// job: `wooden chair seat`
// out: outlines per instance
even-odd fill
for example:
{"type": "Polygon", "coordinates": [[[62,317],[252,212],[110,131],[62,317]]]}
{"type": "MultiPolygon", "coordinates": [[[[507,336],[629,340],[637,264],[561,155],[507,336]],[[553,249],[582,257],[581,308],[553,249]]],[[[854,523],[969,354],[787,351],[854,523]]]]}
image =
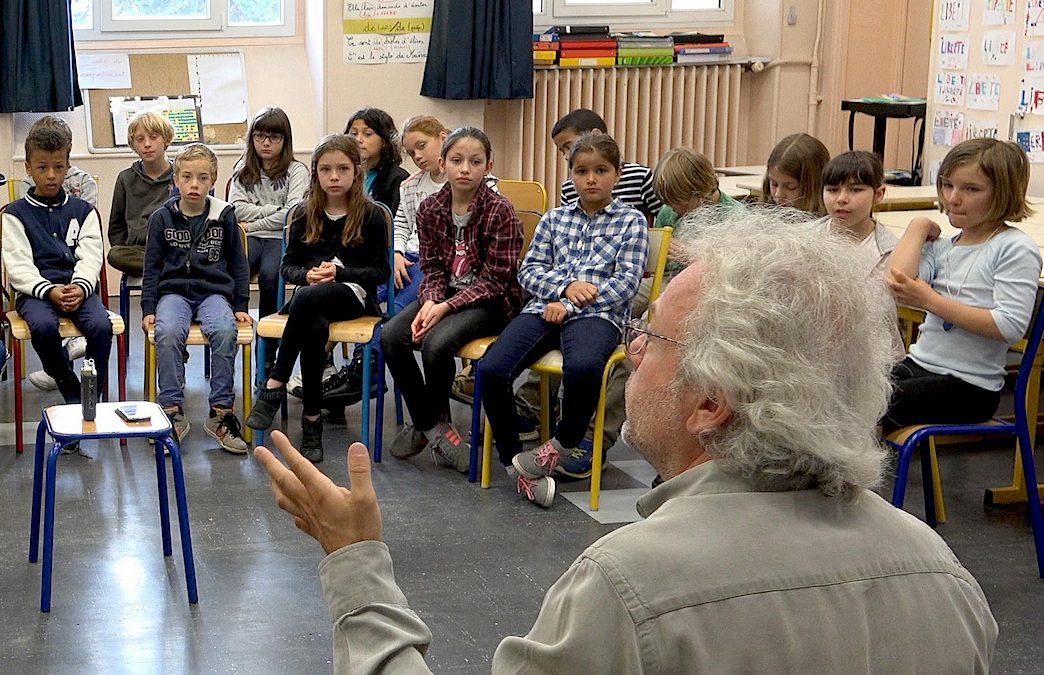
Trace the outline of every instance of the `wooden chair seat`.
{"type": "MultiPolygon", "coordinates": [[[[31,336],[27,322],[21,318],[17,311],[13,310],[6,313],[6,317],[13,337],[18,340],[29,340],[31,336]]],[[[59,318],[59,333],[62,338],[82,337],[81,333],[69,318],[59,318]]],[[[112,327],[113,336],[124,334],[125,324],[122,318],[118,313],[107,310],[112,327]]]]}

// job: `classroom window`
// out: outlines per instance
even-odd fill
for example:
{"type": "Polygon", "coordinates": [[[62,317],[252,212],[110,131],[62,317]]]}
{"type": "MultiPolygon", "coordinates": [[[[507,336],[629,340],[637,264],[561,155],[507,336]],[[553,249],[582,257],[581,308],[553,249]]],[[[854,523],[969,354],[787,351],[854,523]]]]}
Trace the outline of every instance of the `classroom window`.
{"type": "Polygon", "coordinates": [[[192,37],[245,37],[283,35],[293,35],[295,0],[72,0],[73,25],[78,39],[118,40],[123,39],[174,39],[192,37]]]}
{"type": "Polygon", "coordinates": [[[608,23],[614,31],[635,28],[650,28],[704,25],[724,25],[733,23],[735,2],[743,0],[533,0],[535,25],[540,28],[581,19],[586,21],[608,23]]]}

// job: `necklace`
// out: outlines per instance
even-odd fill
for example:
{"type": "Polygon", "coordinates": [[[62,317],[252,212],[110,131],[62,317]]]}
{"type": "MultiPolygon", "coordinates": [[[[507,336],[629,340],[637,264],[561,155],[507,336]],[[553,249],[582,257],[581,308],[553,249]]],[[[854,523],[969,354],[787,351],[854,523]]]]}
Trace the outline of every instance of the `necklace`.
{"type": "MultiPolygon", "coordinates": [[[[978,250],[968,266],[966,268],[960,284],[955,294],[950,288],[949,279],[946,280],[945,286],[947,294],[951,299],[957,300],[968,278],[971,271],[975,266],[984,249],[988,243],[1006,225],[1002,224],[997,226],[985,240],[979,246],[978,250]]],[[[948,271],[951,252],[956,246],[956,241],[960,240],[961,235],[958,235],[944,257],[944,266],[948,271]]],[[[944,331],[949,331],[953,329],[954,325],[951,321],[943,321],[942,326],[944,331]]]]}

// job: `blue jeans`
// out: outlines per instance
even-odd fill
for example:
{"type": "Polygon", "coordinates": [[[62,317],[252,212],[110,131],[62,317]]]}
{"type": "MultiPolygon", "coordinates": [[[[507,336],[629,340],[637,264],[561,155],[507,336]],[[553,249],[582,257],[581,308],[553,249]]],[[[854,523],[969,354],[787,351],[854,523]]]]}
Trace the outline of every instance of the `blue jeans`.
{"type": "Polygon", "coordinates": [[[540,315],[524,313],[512,320],[479,363],[479,375],[482,379],[482,402],[490,422],[501,462],[507,467],[515,455],[522,451],[522,444],[518,437],[518,416],[514,399],[513,383],[523,371],[551,350],[560,349],[563,355],[562,402],[562,416],[554,436],[566,448],[576,447],[583,439],[592,416],[596,411],[603,371],[610,356],[620,343],[620,330],[610,321],[596,317],[579,317],[560,325],[545,321],[540,315]]]}
{"type": "Polygon", "coordinates": [[[183,407],[185,374],[183,355],[190,325],[194,317],[199,323],[203,333],[210,341],[211,357],[211,370],[209,403],[211,407],[232,408],[234,403],[234,362],[238,347],[236,340],[238,333],[232,309],[227,299],[219,295],[211,295],[195,303],[180,295],[168,294],[162,296],[157,303],[155,327],[158,387],[158,402],[163,408],[183,407]]]}
{"type": "MultiPolygon", "coordinates": [[[[409,275],[409,283],[402,288],[395,290],[394,307],[396,314],[408,305],[417,299],[420,284],[424,280],[424,275],[420,268],[419,261],[419,254],[405,253],[404,257],[414,264],[406,269],[409,275]]],[[[378,304],[386,303],[388,296],[388,284],[383,284],[377,288],[377,300],[378,304]]],[[[379,324],[376,328],[371,343],[374,348],[378,347],[383,324],[379,324]]]]}
{"type": "Polygon", "coordinates": [[[44,371],[54,379],[66,403],[80,403],[80,383],[63,348],[58,329],[58,317],[68,317],[85,337],[87,345],[86,358],[94,359],[98,380],[98,391],[104,391],[108,373],[108,363],[112,340],[112,325],[105,308],[97,295],[90,295],[74,312],[64,313],[49,301],[20,294],[15,304],[19,314],[27,323],[31,332],[31,343],[41,360],[44,371]]]}

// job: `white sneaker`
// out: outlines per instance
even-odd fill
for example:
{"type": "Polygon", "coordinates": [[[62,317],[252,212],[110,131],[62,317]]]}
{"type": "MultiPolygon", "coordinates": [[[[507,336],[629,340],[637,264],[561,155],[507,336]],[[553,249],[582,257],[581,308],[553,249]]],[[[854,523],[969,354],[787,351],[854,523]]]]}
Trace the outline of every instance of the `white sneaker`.
{"type": "Polygon", "coordinates": [[[39,370],[31,373],[27,376],[28,380],[37,388],[43,391],[52,391],[58,388],[55,380],[43,370],[39,370]]]}
{"type": "MultiPolygon", "coordinates": [[[[297,369],[292,375],[286,385],[287,392],[294,397],[303,398],[303,387],[300,369],[297,369]]],[[[338,372],[338,367],[332,363],[332,358],[327,364],[323,371],[322,382],[325,383],[338,372]]]]}
{"type": "Polygon", "coordinates": [[[65,345],[70,361],[74,361],[85,356],[87,344],[85,337],[80,336],[67,339],[65,345]]]}

